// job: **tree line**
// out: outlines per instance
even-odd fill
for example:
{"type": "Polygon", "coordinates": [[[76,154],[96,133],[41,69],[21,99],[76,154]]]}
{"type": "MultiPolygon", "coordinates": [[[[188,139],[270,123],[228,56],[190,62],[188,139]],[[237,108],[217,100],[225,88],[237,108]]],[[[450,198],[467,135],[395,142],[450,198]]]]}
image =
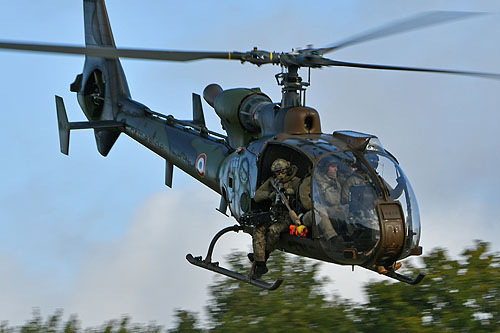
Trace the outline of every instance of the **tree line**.
{"type": "MultiPolygon", "coordinates": [[[[468,332],[500,332],[500,254],[491,252],[489,243],[477,241],[473,247],[465,250],[458,259],[452,259],[445,249],[438,248],[423,256],[421,267],[417,268],[406,262],[401,270],[404,274],[415,275],[420,270],[428,275],[419,285],[413,286],[391,281],[368,282],[363,287],[368,302],[362,304],[325,291],[329,279],[319,276],[320,263],[279,252],[273,253],[270,260],[271,271],[267,279],[284,278],[285,282],[278,290],[270,292],[228,278],[218,277],[210,287],[210,295],[206,308],[206,320],[202,321],[199,314],[185,309],[176,309],[174,327],[168,330],[156,324],[133,324],[128,317],[106,322],[100,327],[83,329],[77,317],[73,315],[66,322],[62,321],[62,311],[58,311],[46,319],[41,318],[39,311],[34,311],[33,317],[20,327],[10,327],[7,322],[0,323],[0,333],[61,332],[69,333],[78,332],[205,332],[209,331],[224,332],[312,332],[437,332],[449,330],[468,332]]],[[[231,269],[245,272],[248,268],[245,253],[237,252],[228,257],[231,269]]]]}

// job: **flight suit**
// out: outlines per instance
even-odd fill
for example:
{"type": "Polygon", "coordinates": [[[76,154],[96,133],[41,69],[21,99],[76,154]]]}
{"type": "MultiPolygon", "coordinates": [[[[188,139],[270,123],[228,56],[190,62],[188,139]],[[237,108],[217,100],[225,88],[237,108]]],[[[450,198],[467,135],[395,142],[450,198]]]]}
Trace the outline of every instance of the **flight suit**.
{"type": "MultiPolygon", "coordinates": [[[[333,177],[326,174],[318,174],[315,179],[315,195],[316,199],[319,199],[315,207],[316,209],[316,222],[320,228],[320,232],[324,233],[327,239],[330,239],[338,235],[338,230],[335,230],[333,225],[338,221],[342,221],[346,219],[347,215],[347,206],[341,203],[341,195],[342,187],[337,176],[333,177]]],[[[343,221],[339,223],[343,226],[343,221]]]]}
{"type": "Polygon", "coordinates": [[[366,179],[356,172],[354,172],[348,178],[345,183],[342,189],[341,200],[341,202],[345,204],[349,202],[349,195],[351,187],[357,185],[369,184],[368,178],[366,179]]]}
{"type": "MultiPolygon", "coordinates": [[[[281,202],[276,200],[276,194],[271,182],[275,179],[270,176],[257,190],[254,199],[257,202],[271,201],[272,206],[271,208],[274,218],[274,222],[270,225],[262,224],[255,227],[253,235],[253,243],[254,257],[256,261],[261,262],[265,261],[270,253],[277,247],[281,233],[289,228],[289,225],[293,223],[290,218],[288,210],[281,202]]],[[[295,176],[297,169],[295,166],[291,166],[291,173],[284,178],[280,185],[288,199],[290,206],[293,210],[296,205],[296,195],[298,191],[300,183],[300,179],[295,176]]]]}

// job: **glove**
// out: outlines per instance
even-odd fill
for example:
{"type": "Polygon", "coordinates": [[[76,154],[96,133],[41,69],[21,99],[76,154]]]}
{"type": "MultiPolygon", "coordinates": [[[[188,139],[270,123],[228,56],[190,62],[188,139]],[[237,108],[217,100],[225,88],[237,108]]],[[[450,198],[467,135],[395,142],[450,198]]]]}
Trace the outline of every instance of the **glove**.
{"type": "Polygon", "coordinates": [[[294,189],[290,187],[289,187],[285,189],[285,193],[288,195],[294,195],[295,193],[294,189]]]}
{"type": "Polygon", "coordinates": [[[306,226],[302,225],[297,226],[293,225],[290,225],[289,227],[290,231],[290,235],[294,235],[304,237],[308,236],[307,235],[308,230],[306,226]]]}

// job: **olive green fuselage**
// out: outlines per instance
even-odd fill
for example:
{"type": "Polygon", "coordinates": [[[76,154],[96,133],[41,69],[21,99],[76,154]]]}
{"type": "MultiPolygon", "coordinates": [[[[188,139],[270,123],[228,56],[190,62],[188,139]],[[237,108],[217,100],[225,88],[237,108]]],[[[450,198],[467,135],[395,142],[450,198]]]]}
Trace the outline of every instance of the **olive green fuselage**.
{"type": "MultiPolygon", "coordinates": [[[[352,138],[347,134],[347,142],[332,134],[322,134],[319,115],[316,110],[301,105],[297,91],[289,87],[281,103],[275,103],[258,89],[239,88],[226,90],[216,87],[206,94],[209,102],[220,119],[228,137],[209,131],[206,127],[199,97],[193,99],[193,120],[183,121],[153,111],[132,99],[119,59],[107,59],[96,57],[86,57],[84,69],[71,86],[71,91],[77,92],[80,105],[89,122],[84,128],[94,128],[97,146],[100,153],[106,156],[121,133],[126,134],[166,160],[166,184],[172,185],[173,166],[177,167],[221,195],[221,208],[229,207],[230,214],[251,234],[255,225],[244,218],[256,212],[270,210],[270,204],[256,204],[253,199],[257,188],[271,175],[270,167],[275,158],[285,158],[298,168],[297,176],[302,179],[311,176],[320,160],[326,155],[349,149],[349,140],[358,138],[356,133],[352,138]]],[[[282,234],[280,248],[288,252],[321,260],[345,264],[365,265],[377,259],[376,252],[362,254],[360,249],[338,246],[343,252],[335,253],[329,248],[319,219],[313,224],[308,237],[304,238],[282,234]]],[[[114,43],[103,3],[87,3],[85,10],[86,45],[114,47],[114,43]],[[92,29],[96,22],[99,29],[92,29]]],[[[403,243],[390,253],[398,253],[403,243]]],[[[373,136],[361,136],[361,140],[368,140],[373,136]]],[[[375,187],[385,186],[379,182],[375,187]]],[[[64,130],[68,124],[60,127],[64,130]]]]}

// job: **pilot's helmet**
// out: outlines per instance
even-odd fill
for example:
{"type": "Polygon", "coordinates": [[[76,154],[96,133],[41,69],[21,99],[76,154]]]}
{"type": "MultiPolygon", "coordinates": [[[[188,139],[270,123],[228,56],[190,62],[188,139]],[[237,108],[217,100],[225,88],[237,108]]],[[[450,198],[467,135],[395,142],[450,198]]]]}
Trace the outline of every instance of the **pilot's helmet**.
{"type": "Polygon", "coordinates": [[[281,179],[285,178],[289,173],[290,167],[290,162],[284,159],[280,158],[278,158],[273,162],[271,166],[271,170],[276,178],[281,179]]]}
{"type": "Polygon", "coordinates": [[[337,167],[338,169],[339,161],[337,158],[333,158],[329,156],[325,159],[322,160],[318,166],[319,171],[325,174],[328,173],[329,169],[332,167],[337,167]]]}
{"type": "Polygon", "coordinates": [[[339,167],[339,161],[335,160],[337,159],[333,159],[329,161],[329,162],[326,169],[326,173],[329,177],[334,178],[336,178],[339,167]]]}
{"type": "Polygon", "coordinates": [[[353,157],[345,160],[345,164],[348,169],[347,168],[347,172],[352,172],[352,169],[357,168],[358,168],[358,159],[355,158],[357,157],[353,157]]]}
{"type": "Polygon", "coordinates": [[[379,164],[379,158],[377,154],[371,153],[366,155],[366,158],[370,165],[376,170],[379,164]]]}

